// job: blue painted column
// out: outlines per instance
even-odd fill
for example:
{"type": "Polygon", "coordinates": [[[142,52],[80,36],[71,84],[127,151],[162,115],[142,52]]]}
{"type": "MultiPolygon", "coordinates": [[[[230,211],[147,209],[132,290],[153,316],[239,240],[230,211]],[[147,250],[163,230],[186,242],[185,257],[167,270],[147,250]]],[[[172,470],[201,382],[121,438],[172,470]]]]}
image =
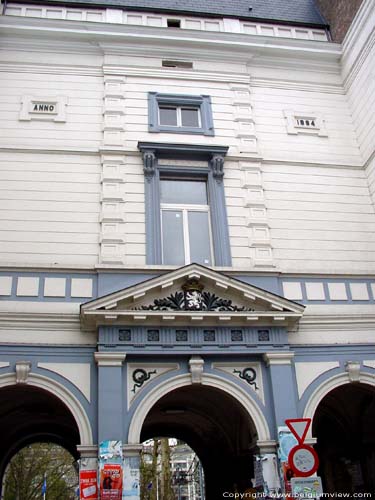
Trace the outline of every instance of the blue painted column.
{"type": "Polygon", "coordinates": [[[270,374],[271,385],[273,400],[275,421],[276,427],[281,426],[285,426],[285,419],[292,418],[297,418],[297,391],[293,371],[292,360],[294,356],[294,352],[272,352],[264,354],[264,359],[268,367],[270,374]]]}
{"type": "Polygon", "coordinates": [[[98,365],[98,443],[107,440],[122,440],[123,414],[123,363],[127,354],[112,352],[96,352],[95,359],[98,365]]]}

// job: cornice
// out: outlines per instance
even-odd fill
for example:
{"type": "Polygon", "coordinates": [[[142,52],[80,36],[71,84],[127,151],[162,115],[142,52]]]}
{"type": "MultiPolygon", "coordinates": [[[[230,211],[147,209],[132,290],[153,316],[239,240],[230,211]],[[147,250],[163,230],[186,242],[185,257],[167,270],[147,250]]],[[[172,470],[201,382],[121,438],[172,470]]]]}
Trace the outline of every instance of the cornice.
{"type": "Polygon", "coordinates": [[[96,352],[94,355],[96,363],[97,361],[98,366],[105,367],[121,367],[126,358],[126,354],[124,353],[110,352],[96,352]]]}
{"type": "Polygon", "coordinates": [[[103,65],[103,71],[104,75],[117,75],[122,74],[128,76],[141,76],[150,78],[175,79],[205,81],[218,81],[248,84],[250,83],[250,77],[247,73],[242,74],[229,72],[217,72],[192,70],[188,71],[169,68],[165,68],[161,69],[157,68],[123,66],[111,65],[103,65]]]}
{"type": "Polygon", "coordinates": [[[110,65],[98,66],[86,66],[50,64],[30,64],[18,63],[0,62],[0,72],[30,73],[47,74],[66,74],[80,76],[100,77],[114,75],[138,76],[150,78],[157,78],[176,79],[198,81],[213,81],[249,84],[250,80],[250,76],[246,73],[241,74],[231,72],[193,71],[177,70],[170,68],[151,68],[144,66],[143,67],[110,65]]]}
{"type": "MultiPolygon", "coordinates": [[[[282,165],[286,164],[291,166],[306,167],[315,167],[313,168],[319,167],[324,168],[347,169],[351,170],[356,169],[360,170],[364,169],[364,163],[352,164],[343,164],[326,162],[322,163],[321,162],[303,161],[294,160],[292,159],[282,160],[275,158],[267,157],[269,158],[262,158],[262,164],[282,165]]],[[[228,155],[227,160],[231,157],[228,155]]]]}
{"type": "MultiPolygon", "coordinates": [[[[361,327],[365,328],[369,327],[373,328],[375,324],[375,314],[358,313],[354,314],[321,314],[313,315],[305,314],[301,319],[299,323],[299,329],[306,327],[318,328],[323,327],[326,329],[330,329],[337,330],[337,328],[350,330],[353,326],[357,329],[361,327]]],[[[346,306],[349,310],[350,305],[346,306]]]]}
{"type": "Polygon", "coordinates": [[[363,64],[369,56],[375,44],[375,32],[372,19],[375,18],[375,0],[365,0],[362,4],[356,15],[344,40],[342,46],[343,53],[342,58],[343,65],[352,58],[352,62],[350,66],[346,71],[345,81],[344,82],[346,91],[349,89],[355,80],[363,64]],[[367,39],[363,41],[359,40],[361,36],[366,33],[366,29],[368,33],[367,39]],[[358,47],[356,51],[356,44],[358,44],[358,47]],[[367,23],[369,26],[365,27],[367,23]]]}
{"type": "Polygon", "coordinates": [[[269,352],[271,353],[266,353],[262,356],[267,366],[274,365],[290,365],[294,356],[294,352],[269,352]]]}
{"type": "Polygon", "coordinates": [[[353,20],[349,29],[342,43],[344,53],[352,49],[353,46],[356,42],[358,37],[358,33],[362,31],[370,18],[371,11],[375,9],[375,4],[374,0],[364,0],[356,15],[353,20]]]}
{"type": "Polygon", "coordinates": [[[250,87],[264,87],[281,89],[288,90],[297,90],[309,92],[315,92],[333,94],[345,94],[345,90],[341,84],[326,84],[324,85],[316,83],[301,82],[297,82],[293,80],[280,80],[272,78],[263,78],[251,77],[250,87]]]}
{"type": "Polygon", "coordinates": [[[28,330],[51,330],[51,328],[61,329],[65,331],[79,331],[80,327],[79,314],[47,313],[24,313],[2,312],[0,314],[0,328],[6,328],[10,330],[16,330],[22,327],[28,330]]]}
{"type": "Polygon", "coordinates": [[[367,58],[371,57],[371,53],[375,45],[375,30],[373,30],[371,34],[357,56],[354,60],[354,62],[348,71],[346,76],[344,80],[344,87],[347,92],[353,84],[355,82],[356,78],[367,58]]]}
{"type": "MultiPolygon", "coordinates": [[[[30,34],[29,40],[25,40],[25,50],[32,50],[40,46],[53,46],[55,51],[56,43],[61,46],[62,42],[69,45],[69,51],[76,43],[89,42],[83,53],[87,52],[128,55],[156,55],[160,57],[163,53],[169,56],[204,59],[208,57],[212,60],[249,61],[255,55],[275,55],[294,58],[298,58],[307,63],[309,59],[317,61],[338,61],[340,47],[330,42],[319,42],[307,40],[268,37],[229,33],[203,32],[191,32],[191,30],[178,30],[166,32],[165,28],[160,28],[141,26],[124,26],[105,23],[100,24],[77,21],[66,21],[37,18],[26,18],[14,16],[2,16],[0,20],[0,26],[8,44],[15,38],[20,45],[21,35],[30,34]]],[[[79,44],[76,50],[80,50],[79,44]]]]}
{"type": "MultiPolygon", "coordinates": [[[[68,147],[63,149],[57,148],[49,148],[34,146],[33,147],[4,145],[0,147],[0,151],[16,153],[30,153],[59,154],[73,155],[80,154],[88,155],[109,154],[132,156],[140,156],[139,150],[125,146],[120,146],[116,148],[112,147],[84,148],[80,148],[68,147]]],[[[280,159],[270,157],[266,158],[260,155],[252,154],[231,154],[231,147],[226,157],[226,161],[250,161],[261,162],[265,164],[294,166],[303,167],[333,168],[337,169],[362,170],[368,165],[371,159],[357,164],[343,164],[327,162],[300,161],[291,159],[280,159]]],[[[0,266],[11,267],[19,267],[11,263],[2,263],[0,266]]],[[[108,265],[98,264],[94,269],[108,268],[108,265]]],[[[76,268],[83,269],[92,269],[92,266],[81,265],[76,268]]],[[[55,266],[47,265],[46,267],[53,268],[55,266]]],[[[118,267],[110,265],[116,270],[118,267]]],[[[38,266],[43,267],[43,264],[38,264],[38,266]]],[[[36,267],[32,263],[30,267],[36,267]]],[[[26,263],[24,267],[29,267],[26,263]]]]}
{"type": "Polygon", "coordinates": [[[103,70],[101,66],[93,66],[61,65],[57,63],[55,64],[32,64],[12,62],[0,62],[0,72],[27,73],[35,73],[36,71],[40,74],[54,74],[58,75],[62,74],[67,75],[87,76],[102,77],[103,75],[103,70]]]}
{"type": "Polygon", "coordinates": [[[225,156],[228,150],[228,146],[221,146],[178,143],[170,143],[150,142],[140,141],[138,144],[138,149],[143,153],[151,151],[156,153],[159,158],[163,158],[171,156],[173,159],[184,158],[188,153],[198,159],[209,160],[212,155],[221,155],[225,156]]]}
{"type": "MultiPolygon", "coordinates": [[[[18,153],[33,153],[33,152],[49,154],[83,155],[98,155],[101,150],[98,148],[79,148],[71,147],[67,146],[66,148],[48,148],[40,146],[22,146],[2,145],[0,147],[0,151],[18,153]]],[[[80,269],[91,268],[91,266],[86,266],[83,264],[79,266],[80,269]]]]}

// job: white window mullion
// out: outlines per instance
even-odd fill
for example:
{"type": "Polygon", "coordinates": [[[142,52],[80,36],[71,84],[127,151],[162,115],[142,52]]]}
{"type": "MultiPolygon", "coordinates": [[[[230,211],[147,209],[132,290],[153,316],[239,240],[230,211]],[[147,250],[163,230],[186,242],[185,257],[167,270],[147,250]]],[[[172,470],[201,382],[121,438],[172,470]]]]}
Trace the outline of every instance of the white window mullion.
{"type": "Polygon", "coordinates": [[[183,209],[183,228],[184,240],[185,260],[185,264],[189,264],[191,263],[190,256],[190,242],[189,237],[188,216],[188,211],[185,209],[183,209]]]}
{"type": "Polygon", "coordinates": [[[180,127],[182,126],[182,120],[181,111],[181,107],[176,107],[177,119],[177,126],[180,127]]]}

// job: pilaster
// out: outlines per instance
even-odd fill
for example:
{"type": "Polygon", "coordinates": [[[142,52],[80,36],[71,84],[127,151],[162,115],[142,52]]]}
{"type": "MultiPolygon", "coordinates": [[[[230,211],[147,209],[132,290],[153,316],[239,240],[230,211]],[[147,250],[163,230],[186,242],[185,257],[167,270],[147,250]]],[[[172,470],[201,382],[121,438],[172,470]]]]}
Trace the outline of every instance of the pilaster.
{"type": "Polygon", "coordinates": [[[126,354],[113,352],[96,352],[95,359],[98,365],[98,442],[109,440],[122,440],[122,427],[124,415],[123,408],[123,397],[124,393],[123,382],[123,374],[122,369],[126,354]]]}
{"type": "Polygon", "coordinates": [[[232,83],[230,87],[233,93],[232,103],[234,108],[234,121],[236,128],[236,136],[238,140],[238,153],[253,154],[258,154],[258,147],[252,108],[251,104],[250,85],[246,84],[232,83]]]}
{"type": "Polygon", "coordinates": [[[102,155],[101,198],[102,207],[101,214],[101,218],[100,259],[102,264],[122,264],[125,256],[124,253],[125,236],[124,225],[125,221],[124,206],[125,199],[124,190],[124,156],[106,154],[102,155]]]}
{"type": "Polygon", "coordinates": [[[276,426],[285,426],[285,420],[289,418],[297,418],[297,394],[293,371],[292,361],[294,356],[294,352],[270,352],[263,355],[264,359],[269,369],[271,382],[275,420],[276,426]]]}
{"type": "Polygon", "coordinates": [[[124,142],[124,125],[125,103],[125,88],[126,78],[121,76],[105,75],[104,80],[105,89],[103,115],[104,113],[103,142],[103,147],[123,146],[124,142]]]}
{"type": "Polygon", "coordinates": [[[265,199],[263,185],[261,163],[257,162],[241,161],[240,165],[242,185],[245,194],[244,198],[245,206],[248,211],[247,225],[248,229],[249,246],[254,266],[260,268],[274,266],[270,229],[265,199]]]}

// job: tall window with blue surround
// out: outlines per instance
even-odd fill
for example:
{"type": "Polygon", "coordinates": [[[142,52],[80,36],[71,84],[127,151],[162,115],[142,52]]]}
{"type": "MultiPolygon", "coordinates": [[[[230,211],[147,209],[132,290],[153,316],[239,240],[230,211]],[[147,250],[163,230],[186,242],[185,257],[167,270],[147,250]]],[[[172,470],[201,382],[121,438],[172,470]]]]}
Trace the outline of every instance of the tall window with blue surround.
{"type": "Polygon", "coordinates": [[[227,147],[197,145],[187,144],[139,143],[138,147],[143,155],[145,179],[146,245],[146,254],[147,264],[155,264],[180,266],[194,262],[208,266],[231,266],[231,257],[223,181],[224,169],[224,156],[227,151],[227,147]],[[184,166],[173,164],[173,160],[184,159],[184,166]],[[163,158],[168,158],[168,164],[163,163],[163,158]],[[193,165],[189,166],[187,160],[193,165]],[[195,165],[198,160],[200,165],[195,165]],[[202,160],[206,163],[205,167],[202,160]]]}

